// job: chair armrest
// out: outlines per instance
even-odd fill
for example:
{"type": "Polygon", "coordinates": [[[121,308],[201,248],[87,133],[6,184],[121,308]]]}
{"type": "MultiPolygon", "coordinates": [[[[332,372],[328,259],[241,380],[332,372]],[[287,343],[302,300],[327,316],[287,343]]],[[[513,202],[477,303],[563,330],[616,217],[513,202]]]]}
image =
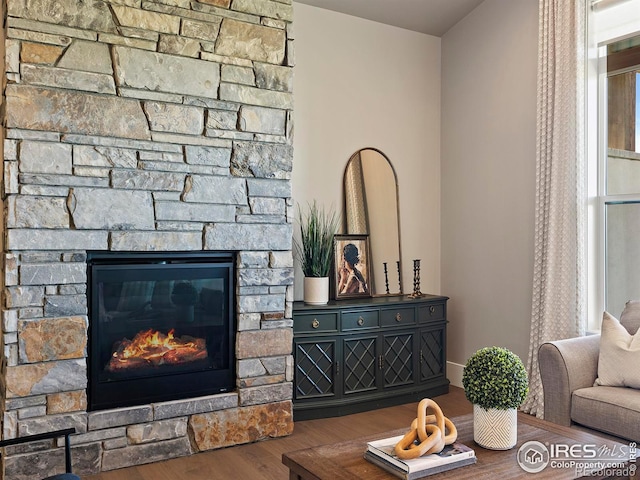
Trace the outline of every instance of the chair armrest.
{"type": "Polygon", "coordinates": [[[544,395],[544,419],[554,423],[569,426],[571,422],[571,400],[573,391],[582,388],[593,386],[596,379],[600,344],[600,335],[587,336],[543,343],[538,350],[538,360],[544,395]]]}
{"type": "MultiPolygon", "coordinates": [[[[10,439],[0,441],[0,448],[27,443],[30,442],[61,437],[65,437],[65,470],[67,474],[72,474],[72,467],[70,445],[70,435],[76,433],[76,429],[74,427],[50,432],[36,434],[10,439]]],[[[78,476],[72,475],[56,475],[53,477],[46,477],[52,479],[56,478],[72,480],[76,479],[80,480],[78,476]]]]}
{"type": "Polygon", "coordinates": [[[64,436],[65,438],[72,434],[76,433],[76,428],[69,428],[67,429],[59,430],[48,432],[9,439],[0,441],[0,448],[3,447],[10,446],[32,442],[47,439],[53,439],[64,436]]]}

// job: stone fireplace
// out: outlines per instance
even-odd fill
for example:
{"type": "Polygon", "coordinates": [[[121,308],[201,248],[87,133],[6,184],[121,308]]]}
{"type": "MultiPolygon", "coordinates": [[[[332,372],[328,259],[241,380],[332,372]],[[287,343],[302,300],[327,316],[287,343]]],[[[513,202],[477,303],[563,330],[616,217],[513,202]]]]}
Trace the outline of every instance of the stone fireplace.
{"type": "MultiPolygon", "coordinates": [[[[84,475],[282,435],[292,432],[292,307],[293,263],[291,251],[292,88],[293,44],[291,0],[86,0],[7,0],[5,16],[3,168],[2,364],[0,384],[2,407],[2,435],[4,439],[71,427],[79,432],[71,438],[75,472],[84,475]],[[90,262],[98,256],[141,254],[145,258],[229,251],[233,260],[233,377],[230,391],[186,393],[184,397],[125,403],[121,407],[90,408],[89,404],[89,336],[95,315],[89,313],[90,262]]],[[[3,457],[4,478],[31,479],[45,471],[61,471],[63,452],[59,445],[40,441],[28,447],[8,449],[3,457]]],[[[197,289],[201,310],[214,298],[202,282],[197,289]]],[[[185,329],[180,341],[214,335],[185,329]]]]}

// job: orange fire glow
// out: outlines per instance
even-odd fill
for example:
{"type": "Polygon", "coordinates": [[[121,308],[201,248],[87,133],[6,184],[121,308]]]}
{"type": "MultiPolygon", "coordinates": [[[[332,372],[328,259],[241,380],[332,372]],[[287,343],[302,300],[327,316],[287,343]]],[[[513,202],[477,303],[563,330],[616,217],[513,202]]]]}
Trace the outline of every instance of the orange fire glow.
{"type": "Polygon", "coordinates": [[[208,358],[205,339],[197,338],[186,335],[176,338],[174,328],[166,334],[150,329],[145,331],[138,332],[132,341],[126,338],[116,344],[109,363],[106,368],[107,371],[121,371],[125,369],[166,365],[180,365],[208,358]]]}

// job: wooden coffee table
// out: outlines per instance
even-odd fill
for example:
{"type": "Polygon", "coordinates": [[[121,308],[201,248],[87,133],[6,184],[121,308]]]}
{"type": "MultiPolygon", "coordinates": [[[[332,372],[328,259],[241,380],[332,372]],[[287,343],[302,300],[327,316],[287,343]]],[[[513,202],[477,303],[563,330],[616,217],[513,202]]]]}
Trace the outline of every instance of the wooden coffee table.
{"type": "MultiPolygon", "coordinates": [[[[539,473],[526,473],[519,465],[517,459],[518,448],[527,441],[536,441],[547,445],[556,444],[593,444],[599,446],[606,446],[612,449],[629,448],[628,444],[621,443],[579,430],[558,425],[518,412],[518,443],[513,449],[506,451],[498,451],[488,450],[478,446],[473,440],[473,414],[452,418],[458,432],[458,440],[475,450],[478,463],[427,477],[434,480],[443,478],[472,479],[486,478],[505,479],[524,477],[539,479],[553,479],[576,478],[575,468],[567,468],[563,469],[547,467],[539,473]]],[[[363,455],[368,441],[404,434],[407,429],[400,429],[339,443],[314,447],[283,454],[282,461],[290,470],[290,480],[356,480],[360,479],[373,480],[390,480],[396,477],[364,459],[363,455]]],[[[588,476],[595,479],[610,478],[606,476],[588,476]]]]}

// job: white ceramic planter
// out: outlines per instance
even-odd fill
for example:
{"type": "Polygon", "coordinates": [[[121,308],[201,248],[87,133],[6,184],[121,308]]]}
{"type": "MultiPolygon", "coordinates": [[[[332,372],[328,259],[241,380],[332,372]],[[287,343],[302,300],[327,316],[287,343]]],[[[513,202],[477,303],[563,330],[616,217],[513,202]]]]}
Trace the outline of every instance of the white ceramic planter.
{"type": "Polygon", "coordinates": [[[485,448],[495,450],[507,450],[513,448],[517,442],[517,408],[504,410],[492,408],[486,409],[474,404],[474,439],[477,444],[485,448]]]}
{"type": "Polygon", "coordinates": [[[305,303],[313,305],[323,305],[328,303],[329,297],[329,277],[304,277],[304,284],[303,299],[305,303]]]}

